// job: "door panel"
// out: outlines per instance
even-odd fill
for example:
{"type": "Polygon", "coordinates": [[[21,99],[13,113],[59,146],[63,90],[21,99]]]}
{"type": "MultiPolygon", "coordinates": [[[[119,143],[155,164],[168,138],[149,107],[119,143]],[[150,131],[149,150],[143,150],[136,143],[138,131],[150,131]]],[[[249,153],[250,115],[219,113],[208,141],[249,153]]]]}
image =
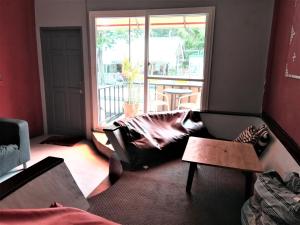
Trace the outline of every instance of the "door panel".
{"type": "Polygon", "coordinates": [[[68,119],[67,113],[67,104],[65,92],[63,91],[56,90],[53,94],[54,95],[53,99],[54,113],[54,121],[56,121],[57,122],[56,127],[58,129],[63,130],[65,121],[68,119]]]}
{"type": "Polygon", "coordinates": [[[84,121],[79,121],[75,118],[82,117],[83,115],[83,111],[81,110],[79,110],[83,108],[82,94],[77,92],[76,90],[69,92],[68,100],[70,113],[70,114],[74,115],[69,117],[70,119],[70,128],[75,130],[79,130],[83,125],[82,122],[84,121]]]}
{"type": "MultiPolygon", "coordinates": [[[[144,107],[144,97],[143,93],[144,85],[144,57],[145,51],[144,47],[145,33],[145,17],[103,17],[96,18],[96,59],[97,93],[97,98],[98,124],[105,125],[120,117],[125,113],[123,110],[129,103],[131,107],[136,109],[128,111],[136,111],[142,114],[144,107]]],[[[126,113],[133,115],[135,113],[126,113]]]]}
{"type": "Polygon", "coordinates": [[[48,126],[48,133],[52,134],[75,135],[85,135],[85,117],[83,81],[83,68],[81,36],[81,31],[79,28],[65,29],[46,29],[41,29],[41,36],[43,60],[46,101],[47,118],[48,126]]]}
{"type": "Polygon", "coordinates": [[[79,56],[75,54],[69,54],[71,55],[67,55],[67,59],[68,75],[67,84],[69,88],[76,88],[80,89],[82,84],[81,85],[82,79],[82,72],[81,74],[82,67],[81,60],[79,56]]]}
{"type": "Polygon", "coordinates": [[[201,96],[204,82],[204,66],[205,40],[207,21],[207,15],[201,13],[197,14],[179,14],[151,15],[149,18],[149,37],[148,41],[149,49],[149,53],[148,57],[149,62],[148,73],[146,77],[148,80],[148,111],[162,111],[168,109],[172,110],[181,109],[187,109],[200,110],[201,106],[201,99],[196,96],[201,96]]]}
{"type": "Polygon", "coordinates": [[[59,51],[64,48],[64,38],[63,34],[57,34],[53,33],[56,31],[49,33],[47,38],[49,43],[50,44],[46,43],[48,44],[48,49],[53,51],[57,50],[59,51]]]}
{"type": "Polygon", "coordinates": [[[95,128],[101,128],[120,117],[133,116],[121,109],[123,105],[126,110],[128,103],[137,103],[134,107],[138,109],[137,113],[153,111],[160,111],[182,109],[201,109],[201,99],[204,82],[205,60],[207,45],[207,34],[209,19],[209,13],[204,10],[190,10],[168,10],[146,13],[139,12],[135,15],[130,12],[120,15],[116,12],[103,13],[94,17],[91,30],[95,32],[95,39],[91,40],[95,47],[91,52],[92,63],[96,65],[93,72],[97,78],[93,85],[95,89],[93,98],[99,102],[92,101],[98,113],[97,119],[94,115],[95,128]],[[129,76],[138,70],[138,76],[129,76]]]}
{"type": "Polygon", "coordinates": [[[81,47],[80,49],[81,43],[81,38],[77,36],[76,32],[73,33],[69,32],[71,33],[67,34],[68,42],[66,44],[66,48],[69,50],[77,50],[81,51],[81,47]]]}
{"type": "Polygon", "coordinates": [[[65,78],[64,73],[65,75],[65,70],[64,66],[66,62],[65,63],[65,59],[64,55],[60,54],[50,53],[51,73],[51,82],[52,88],[63,88],[65,85],[65,78]]]}

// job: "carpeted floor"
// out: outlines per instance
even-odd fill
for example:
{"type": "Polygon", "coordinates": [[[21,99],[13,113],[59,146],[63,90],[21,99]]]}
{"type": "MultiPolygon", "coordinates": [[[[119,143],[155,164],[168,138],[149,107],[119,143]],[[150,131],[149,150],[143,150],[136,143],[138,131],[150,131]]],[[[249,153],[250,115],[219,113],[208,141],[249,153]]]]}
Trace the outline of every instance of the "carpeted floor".
{"type": "Polygon", "coordinates": [[[240,210],[244,201],[244,185],[245,183],[243,174],[237,171],[219,168],[215,168],[206,166],[199,166],[195,174],[192,189],[192,194],[188,195],[185,191],[186,182],[189,164],[179,160],[175,160],[147,170],[134,172],[125,171],[117,182],[107,190],[89,199],[90,207],[89,211],[96,214],[124,225],[220,225],[236,225],[240,224],[240,210]]]}

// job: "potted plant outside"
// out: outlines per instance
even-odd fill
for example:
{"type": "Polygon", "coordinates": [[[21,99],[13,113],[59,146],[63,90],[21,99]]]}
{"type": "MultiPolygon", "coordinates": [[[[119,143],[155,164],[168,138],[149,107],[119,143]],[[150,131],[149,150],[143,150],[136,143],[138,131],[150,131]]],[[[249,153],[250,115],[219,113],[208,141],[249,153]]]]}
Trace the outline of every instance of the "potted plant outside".
{"type": "Polygon", "coordinates": [[[125,99],[124,106],[124,111],[125,117],[132,117],[136,115],[138,111],[139,104],[138,103],[138,95],[139,94],[135,93],[134,86],[134,82],[137,78],[139,74],[139,70],[138,68],[133,66],[129,60],[130,59],[125,59],[122,64],[122,73],[124,77],[127,82],[128,93],[128,97],[126,101],[125,99]]]}

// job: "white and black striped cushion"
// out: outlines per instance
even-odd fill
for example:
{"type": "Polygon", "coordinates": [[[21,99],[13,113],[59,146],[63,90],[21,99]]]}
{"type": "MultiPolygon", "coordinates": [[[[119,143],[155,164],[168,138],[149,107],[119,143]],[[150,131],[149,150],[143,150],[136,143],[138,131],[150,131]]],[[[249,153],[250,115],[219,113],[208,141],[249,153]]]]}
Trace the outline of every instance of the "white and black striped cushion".
{"type": "Polygon", "coordinates": [[[233,141],[243,143],[249,143],[253,145],[255,149],[258,156],[260,156],[267,146],[270,141],[270,138],[268,128],[267,129],[266,125],[263,125],[257,129],[252,125],[251,125],[241,132],[239,136],[233,141]]]}
{"type": "Polygon", "coordinates": [[[269,143],[270,141],[270,137],[268,129],[266,126],[267,125],[262,125],[261,127],[257,129],[256,133],[257,141],[254,145],[254,147],[258,155],[261,155],[262,153],[265,149],[269,143]]]}
{"type": "Polygon", "coordinates": [[[256,144],[257,140],[257,136],[256,133],[257,131],[254,126],[251,125],[241,132],[239,136],[233,141],[237,142],[246,143],[256,144]]]}

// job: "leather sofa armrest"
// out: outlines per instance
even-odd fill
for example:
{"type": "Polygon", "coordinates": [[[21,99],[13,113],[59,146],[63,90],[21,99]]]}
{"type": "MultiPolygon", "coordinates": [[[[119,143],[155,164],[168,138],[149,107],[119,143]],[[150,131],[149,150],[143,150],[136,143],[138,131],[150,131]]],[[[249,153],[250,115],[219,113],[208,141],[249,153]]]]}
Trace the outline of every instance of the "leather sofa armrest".
{"type": "Polygon", "coordinates": [[[116,152],[119,159],[120,160],[128,164],[130,164],[130,158],[128,153],[126,149],[125,141],[123,139],[122,133],[120,127],[115,125],[112,125],[103,129],[109,141],[113,147],[116,152]]]}
{"type": "Polygon", "coordinates": [[[105,131],[112,132],[120,128],[120,127],[115,125],[111,125],[106,127],[103,129],[105,131]]]}

